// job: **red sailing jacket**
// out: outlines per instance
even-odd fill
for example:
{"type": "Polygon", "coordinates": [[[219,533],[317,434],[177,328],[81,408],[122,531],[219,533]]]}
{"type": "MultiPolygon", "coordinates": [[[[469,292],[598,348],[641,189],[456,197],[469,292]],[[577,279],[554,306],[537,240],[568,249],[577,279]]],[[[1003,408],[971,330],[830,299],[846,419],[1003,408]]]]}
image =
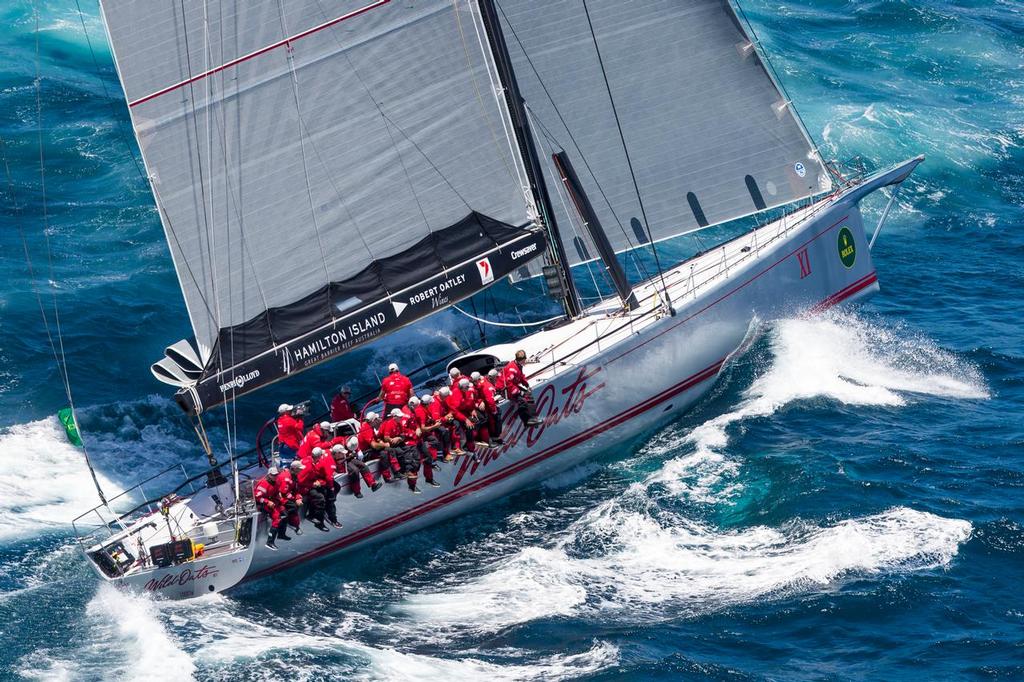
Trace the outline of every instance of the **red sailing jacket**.
{"type": "Polygon", "coordinates": [[[286,502],[295,500],[297,491],[297,485],[290,470],[284,468],[278,475],[275,485],[282,500],[286,502]]]}
{"type": "Polygon", "coordinates": [[[297,452],[300,459],[305,460],[311,458],[312,454],[312,450],[316,447],[323,447],[321,437],[321,432],[318,423],[307,433],[298,447],[297,452]]]}
{"type": "Polygon", "coordinates": [[[462,401],[460,405],[460,411],[467,415],[472,413],[476,409],[480,399],[479,395],[476,389],[472,386],[469,388],[464,390],[460,389],[462,393],[462,401]]]}
{"type": "Polygon", "coordinates": [[[329,453],[324,455],[317,461],[315,466],[318,476],[318,480],[329,486],[333,484],[337,466],[336,462],[333,456],[329,453]]]}
{"type": "Polygon", "coordinates": [[[435,395],[433,400],[428,407],[430,417],[435,421],[441,421],[448,412],[447,406],[445,404],[444,400],[439,395],[435,395]]]}
{"type": "Polygon", "coordinates": [[[282,501],[280,493],[276,485],[264,477],[258,481],[254,488],[254,498],[257,504],[262,507],[273,508],[281,505],[282,501]]]}
{"type": "Polygon", "coordinates": [[[420,426],[431,426],[434,420],[431,415],[429,409],[421,404],[415,408],[414,412],[416,420],[420,426]]]}
{"type": "Polygon", "coordinates": [[[522,386],[528,386],[528,382],[519,364],[515,360],[511,360],[504,368],[501,375],[507,392],[510,398],[516,396],[520,391],[522,386]]]}
{"type": "Polygon", "coordinates": [[[349,402],[340,393],[333,398],[330,409],[331,421],[335,422],[354,418],[354,413],[349,402]]]}
{"type": "Polygon", "coordinates": [[[305,496],[314,486],[320,475],[317,468],[311,460],[305,460],[303,469],[299,471],[296,479],[298,492],[305,496]]]}
{"type": "Polygon", "coordinates": [[[464,397],[461,389],[455,388],[448,397],[444,399],[445,406],[454,417],[461,422],[465,422],[468,418],[461,410],[464,397]]]}
{"type": "Polygon", "coordinates": [[[495,395],[495,386],[486,378],[482,378],[477,385],[480,396],[483,401],[488,412],[493,413],[497,413],[497,407],[495,395]]]}
{"type": "Polygon", "coordinates": [[[369,453],[373,450],[372,441],[379,439],[372,425],[368,422],[363,422],[360,427],[359,431],[357,435],[358,441],[358,449],[364,453],[369,453]]]}
{"type": "Polygon", "coordinates": [[[410,379],[399,372],[395,372],[385,377],[382,381],[382,390],[384,394],[384,403],[391,405],[405,405],[408,401],[412,394],[413,389],[413,385],[410,379]]]}
{"type": "Polygon", "coordinates": [[[276,422],[279,441],[294,450],[298,449],[303,438],[304,424],[303,420],[286,413],[279,416],[276,422]]]}

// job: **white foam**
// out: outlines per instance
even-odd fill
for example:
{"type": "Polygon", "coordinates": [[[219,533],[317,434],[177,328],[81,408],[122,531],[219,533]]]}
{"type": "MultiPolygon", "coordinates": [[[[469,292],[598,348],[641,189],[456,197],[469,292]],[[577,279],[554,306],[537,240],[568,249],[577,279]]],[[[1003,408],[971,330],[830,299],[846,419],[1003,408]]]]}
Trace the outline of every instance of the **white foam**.
{"type": "Polygon", "coordinates": [[[87,613],[93,622],[90,645],[113,654],[117,657],[106,665],[103,677],[107,679],[134,679],[143,671],[148,673],[159,670],[160,678],[169,682],[194,679],[195,666],[191,658],[165,628],[157,616],[165,606],[143,595],[131,594],[102,584],[87,607],[87,613]]]}
{"type": "MultiPolygon", "coordinates": [[[[299,652],[339,653],[345,661],[327,665],[317,664],[317,672],[347,679],[432,680],[442,678],[452,680],[477,680],[483,678],[505,680],[563,679],[593,673],[616,664],[619,650],[611,644],[597,642],[590,650],[576,654],[533,657],[530,664],[507,664],[489,661],[477,656],[445,658],[403,651],[392,646],[372,646],[353,638],[348,615],[345,622],[330,624],[335,630],[333,635],[325,631],[303,632],[288,629],[288,624],[279,627],[272,623],[256,623],[232,614],[225,608],[223,598],[215,597],[204,604],[188,606],[178,612],[187,625],[193,626],[202,642],[194,653],[195,664],[216,666],[256,659],[263,661],[286,661],[290,672],[297,678],[303,677],[302,663],[291,654],[299,652]]],[[[525,658],[525,651],[501,651],[501,657],[525,658]]],[[[391,640],[401,640],[402,629],[388,626],[391,640]]],[[[364,630],[374,627],[365,617],[355,616],[364,630]]]]}
{"type": "Polygon", "coordinates": [[[901,507],[878,514],[822,526],[796,522],[784,530],[759,526],[733,532],[718,532],[704,525],[674,517],[656,520],[648,513],[625,510],[617,500],[603,504],[575,524],[552,548],[528,547],[459,588],[447,589],[442,593],[411,598],[402,610],[432,628],[496,630],[533,619],[573,614],[636,621],[694,615],[792,590],[816,589],[850,577],[923,570],[948,564],[971,533],[971,524],[901,507]],[[599,556],[575,557],[573,546],[578,543],[606,548],[599,556]]]}
{"type": "Polygon", "coordinates": [[[669,486],[672,493],[702,502],[723,494],[721,480],[739,469],[722,454],[729,441],[727,427],[742,420],[770,416],[784,407],[801,401],[828,400],[845,405],[902,406],[923,396],[958,399],[984,399],[990,396],[979,370],[919,335],[867,321],[845,309],[812,318],[780,320],[768,331],[772,357],[770,366],[754,380],[735,409],[711,419],[685,433],[669,430],[666,442],[657,441],[651,445],[659,451],[671,451],[690,445],[688,454],[669,460],[655,479],[669,486]]]}
{"type": "MultiPolygon", "coordinates": [[[[25,424],[16,425],[0,431],[0,460],[6,463],[0,471],[0,513],[6,521],[0,528],[0,539],[29,535],[42,529],[67,526],[73,518],[99,502],[81,450],[71,445],[67,440],[63,427],[55,417],[25,424]]],[[[115,487],[101,475],[100,483],[108,489],[115,487]]]]}

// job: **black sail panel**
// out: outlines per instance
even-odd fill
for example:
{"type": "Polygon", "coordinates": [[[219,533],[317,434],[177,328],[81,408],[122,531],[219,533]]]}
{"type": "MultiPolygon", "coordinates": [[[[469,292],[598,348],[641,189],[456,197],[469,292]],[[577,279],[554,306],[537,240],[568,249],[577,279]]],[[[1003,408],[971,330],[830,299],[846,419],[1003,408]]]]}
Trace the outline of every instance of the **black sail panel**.
{"type": "Polygon", "coordinates": [[[547,244],[542,231],[518,228],[473,212],[460,222],[388,258],[376,261],[359,273],[280,309],[271,309],[246,323],[222,330],[210,362],[197,383],[178,392],[177,401],[188,413],[197,413],[310,368],[421,319],[477,293],[544,253],[547,244]]]}

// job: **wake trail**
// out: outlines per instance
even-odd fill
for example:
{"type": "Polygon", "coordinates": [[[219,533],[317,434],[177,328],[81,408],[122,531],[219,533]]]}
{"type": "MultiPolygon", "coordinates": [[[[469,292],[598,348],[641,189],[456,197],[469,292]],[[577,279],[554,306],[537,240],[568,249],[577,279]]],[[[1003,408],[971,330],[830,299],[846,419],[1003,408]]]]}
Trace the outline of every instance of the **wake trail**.
{"type": "Polygon", "coordinates": [[[666,496],[711,505],[727,504],[740,487],[733,481],[742,464],[728,454],[729,426],[745,420],[771,416],[788,405],[809,400],[828,400],[844,405],[902,406],[923,396],[956,399],[985,399],[990,394],[978,370],[922,337],[872,324],[845,311],[840,315],[777,322],[768,333],[772,361],[744,392],[737,407],[688,431],[664,430],[641,450],[639,460],[661,459],[660,468],[574,521],[547,546],[527,546],[469,576],[455,576],[436,589],[408,596],[395,610],[428,630],[483,633],[540,618],[569,617],[642,621],[700,615],[726,607],[795,592],[818,589],[854,576],[881,576],[948,566],[972,531],[971,523],[899,506],[874,514],[828,523],[817,523],[796,519],[779,528],[757,526],[727,531],[677,515],[658,504],[666,496]]]}

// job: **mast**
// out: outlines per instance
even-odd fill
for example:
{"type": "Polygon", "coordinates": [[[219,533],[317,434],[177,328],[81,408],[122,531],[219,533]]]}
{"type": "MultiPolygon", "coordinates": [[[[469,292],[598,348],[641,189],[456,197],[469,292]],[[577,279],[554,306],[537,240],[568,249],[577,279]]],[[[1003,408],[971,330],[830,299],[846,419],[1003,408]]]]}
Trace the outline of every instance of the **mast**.
{"type": "Polygon", "coordinates": [[[527,121],[523,98],[520,92],[493,0],[477,0],[500,79],[504,89],[510,115],[522,156],[526,161],[526,171],[533,192],[542,212],[542,218],[550,236],[550,254],[561,278],[565,294],[562,303],[568,317],[575,317],[583,310],[572,276],[560,233],[531,130],[527,121]]]}

